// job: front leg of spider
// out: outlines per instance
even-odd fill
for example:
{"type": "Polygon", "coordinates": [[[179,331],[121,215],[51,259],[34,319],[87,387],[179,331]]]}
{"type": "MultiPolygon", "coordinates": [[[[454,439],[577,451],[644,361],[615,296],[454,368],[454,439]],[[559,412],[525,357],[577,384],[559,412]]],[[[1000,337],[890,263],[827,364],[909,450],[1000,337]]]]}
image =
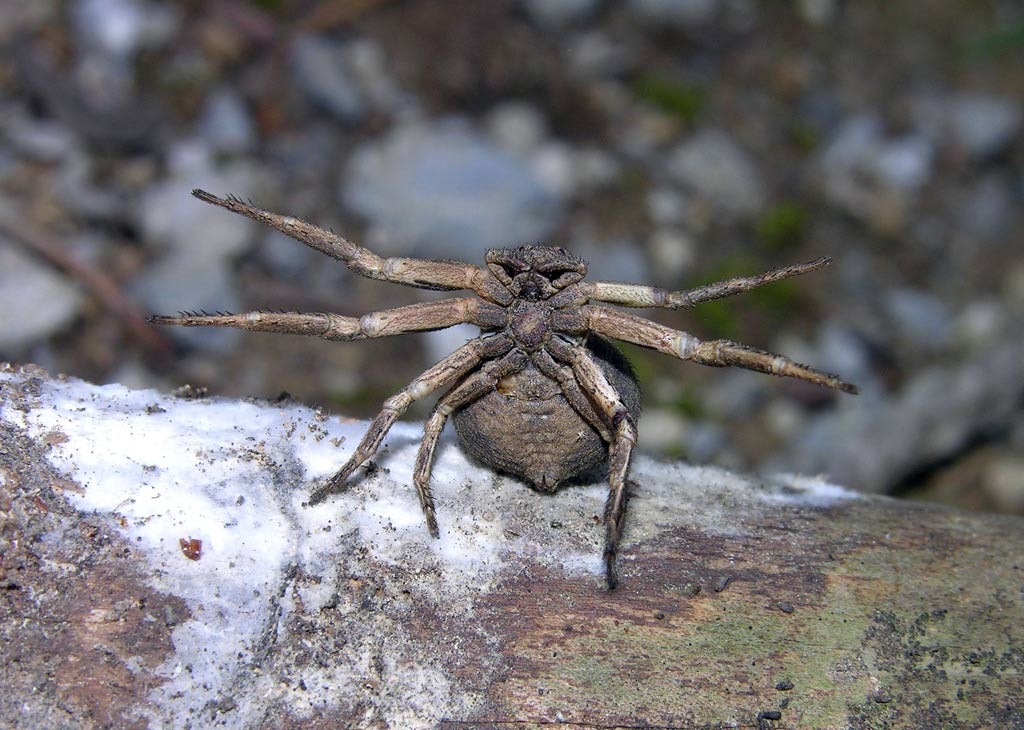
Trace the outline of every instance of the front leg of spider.
{"type": "MultiPolygon", "coordinates": [[[[476,338],[442,360],[385,402],[382,410],[374,419],[354,453],[342,468],[329,479],[311,492],[308,504],[316,504],[324,500],[327,496],[344,490],[345,483],[356,469],[375,454],[387,433],[398,418],[415,401],[425,397],[439,389],[450,386],[460,380],[483,361],[505,354],[513,347],[512,341],[502,334],[487,338],[476,338]]],[[[433,506],[428,493],[424,508],[431,533],[437,536],[437,528],[433,513],[433,506]]]]}

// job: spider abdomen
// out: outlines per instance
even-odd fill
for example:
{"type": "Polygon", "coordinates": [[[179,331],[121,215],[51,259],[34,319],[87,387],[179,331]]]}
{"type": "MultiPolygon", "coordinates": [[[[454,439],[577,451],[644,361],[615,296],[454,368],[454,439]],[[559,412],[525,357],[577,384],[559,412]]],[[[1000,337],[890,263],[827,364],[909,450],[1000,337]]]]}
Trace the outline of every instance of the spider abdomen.
{"type": "MultiPolygon", "coordinates": [[[[598,434],[565,398],[558,383],[531,366],[516,374],[502,379],[494,390],[452,415],[456,432],[466,451],[480,461],[498,470],[523,479],[540,491],[554,491],[561,484],[607,461],[607,445],[598,434]]],[[[620,351],[603,339],[593,337],[587,342],[587,347],[635,421],[640,413],[640,392],[632,368],[620,351]]]]}

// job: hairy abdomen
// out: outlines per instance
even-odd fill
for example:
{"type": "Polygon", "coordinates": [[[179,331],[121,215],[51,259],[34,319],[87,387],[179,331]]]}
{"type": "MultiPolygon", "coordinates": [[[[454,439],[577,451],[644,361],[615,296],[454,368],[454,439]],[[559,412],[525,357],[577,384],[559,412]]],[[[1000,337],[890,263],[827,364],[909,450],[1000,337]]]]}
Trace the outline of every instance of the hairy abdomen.
{"type": "MultiPolygon", "coordinates": [[[[495,390],[453,414],[454,427],[466,450],[478,460],[498,470],[520,477],[541,491],[553,491],[560,484],[606,461],[607,446],[595,430],[579,415],[562,394],[559,385],[531,366],[518,374],[504,378],[495,390]]],[[[619,351],[603,340],[593,338],[587,345],[635,421],[639,415],[640,405],[639,390],[631,368],[619,351]]]]}

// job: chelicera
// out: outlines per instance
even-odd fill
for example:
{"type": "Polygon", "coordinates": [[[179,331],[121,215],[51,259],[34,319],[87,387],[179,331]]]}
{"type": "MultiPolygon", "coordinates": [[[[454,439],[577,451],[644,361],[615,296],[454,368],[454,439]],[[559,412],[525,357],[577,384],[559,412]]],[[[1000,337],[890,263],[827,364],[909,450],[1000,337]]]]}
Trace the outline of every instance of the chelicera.
{"type": "Polygon", "coordinates": [[[348,341],[441,329],[468,322],[481,328],[481,336],[466,343],[386,400],[351,457],[337,473],[311,490],[310,505],[344,489],[348,478],[377,451],[391,426],[413,402],[439,391],[443,393],[426,422],[415,465],[414,482],[431,536],[440,535],[429,483],[432,462],[442,429],[450,417],[465,449],[484,464],[517,477],[544,493],[606,465],[610,490],[605,510],[604,557],[608,587],[617,585],[616,557],[626,508],[629,464],[636,443],[640,401],[638,382],[627,360],[609,340],[630,342],[683,360],[716,367],[736,366],[773,375],[791,377],[854,394],[857,387],[784,357],[727,340],[704,340],[607,305],[640,308],[687,308],[827,266],[828,258],[681,291],[610,281],[584,281],[587,262],[560,247],[534,246],[488,250],[483,267],[463,262],[381,257],[333,233],[299,219],[266,211],[233,197],[221,198],[196,189],[195,197],[270,226],[346,264],[355,274],[423,289],[472,291],[473,297],[445,299],[370,313],[357,318],[331,313],[280,313],[259,311],[237,314],[186,313],[151,318],[157,324],[233,327],[257,331],[311,335],[330,340],[348,341]]]}

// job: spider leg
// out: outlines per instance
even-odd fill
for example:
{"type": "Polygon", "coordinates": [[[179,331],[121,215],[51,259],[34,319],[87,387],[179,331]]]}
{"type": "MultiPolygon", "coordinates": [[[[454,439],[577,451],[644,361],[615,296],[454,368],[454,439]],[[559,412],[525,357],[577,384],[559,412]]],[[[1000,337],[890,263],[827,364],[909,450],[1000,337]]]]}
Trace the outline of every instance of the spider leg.
{"type": "Polygon", "coordinates": [[[582,309],[592,331],[605,336],[647,347],[683,360],[691,360],[700,364],[718,367],[735,366],[768,374],[798,379],[856,395],[860,391],[856,386],[843,381],[838,377],[795,362],[786,357],[727,340],[702,341],[688,333],[673,329],[629,313],[602,306],[588,305],[582,309]]]}
{"type": "Polygon", "coordinates": [[[605,544],[603,556],[605,564],[607,584],[610,590],[618,585],[618,575],[616,561],[626,509],[628,494],[627,472],[637,437],[636,429],[624,405],[613,387],[585,347],[566,343],[553,338],[548,343],[547,348],[555,358],[570,365],[573,373],[584,391],[592,396],[594,403],[607,419],[613,431],[609,446],[609,494],[605,509],[605,544]]]}
{"type": "Polygon", "coordinates": [[[355,273],[371,278],[427,289],[456,290],[469,289],[488,300],[506,303],[510,298],[507,292],[487,269],[466,263],[400,258],[383,258],[339,235],[298,218],[283,215],[262,209],[232,196],[222,198],[196,188],[192,193],[194,197],[269,226],[322,253],[344,262],[355,273]]]}
{"type": "Polygon", "coordinates": [[[388,431],[400,415],[414,402],[441,388],[449,386],[463,377],[484,360],[492,359],[508,352],[513,346],[512,339],[502,334],[472,340],[427,370],[396,394],[386,400],[381,411],[374,419],[354,453],[341,469],[325,482],[311,491],[308,504],[315,504],[326,498],[329,494],[343,490],[345,482],[353,472],[376,452],[388,431]]]}
{"type": "Polygon", "coordinates": [[[482,310],[497,307],[474,298],[460,298],[418,303],[393,309],[372,312],[358,318],[331,313],[255,312],[232,314],[182,313],[176,316],[153,316],[148,321],[160,325],[206,326],[230,327],[257,331],[318,336],[326,340],[348,341],[404,334],[410,332],[441,329],[464,323],[487,324],[481,314],[482,310]]]}
{"type": "Polygon", "coordinates": [[[546,351],[540,350],[532,355],[532,361],[539,371],[555,381],[560,385],[563,395],[573,408],[599,435],[606,444],[612,442],[612,436],[608,429],[608,425],[597,412],[593,405],[583,392],[570,367],[558,364],[546,351]]]}
{"type": "Polygon", "coordinates": [[[828,256],[813,261],[772,270],[756,276],[734,278],[700,286],[689,290],[671,291],[652,286],[602,281],[589,282],[582,285],[591,300],[631,307],[680,309],[693,307],[701,303],[734,295],[773,282],[818,270],[832,262],[828,256]]]}
{"type": "Polygon", "coordinates": [[[435,538],[439,537],[434,504],[429,485],[432,464],[439,438],[449,416],[458,408],[479,399],[495,388],[500,379],[523,370],[530,361],[521,350],[514,349],[501,358],[487,362],[476,372],[470,375],[454,387],[438,401],[424,427],[424,433],[415,462],[414,481],[430,533],[435,538]]]}

